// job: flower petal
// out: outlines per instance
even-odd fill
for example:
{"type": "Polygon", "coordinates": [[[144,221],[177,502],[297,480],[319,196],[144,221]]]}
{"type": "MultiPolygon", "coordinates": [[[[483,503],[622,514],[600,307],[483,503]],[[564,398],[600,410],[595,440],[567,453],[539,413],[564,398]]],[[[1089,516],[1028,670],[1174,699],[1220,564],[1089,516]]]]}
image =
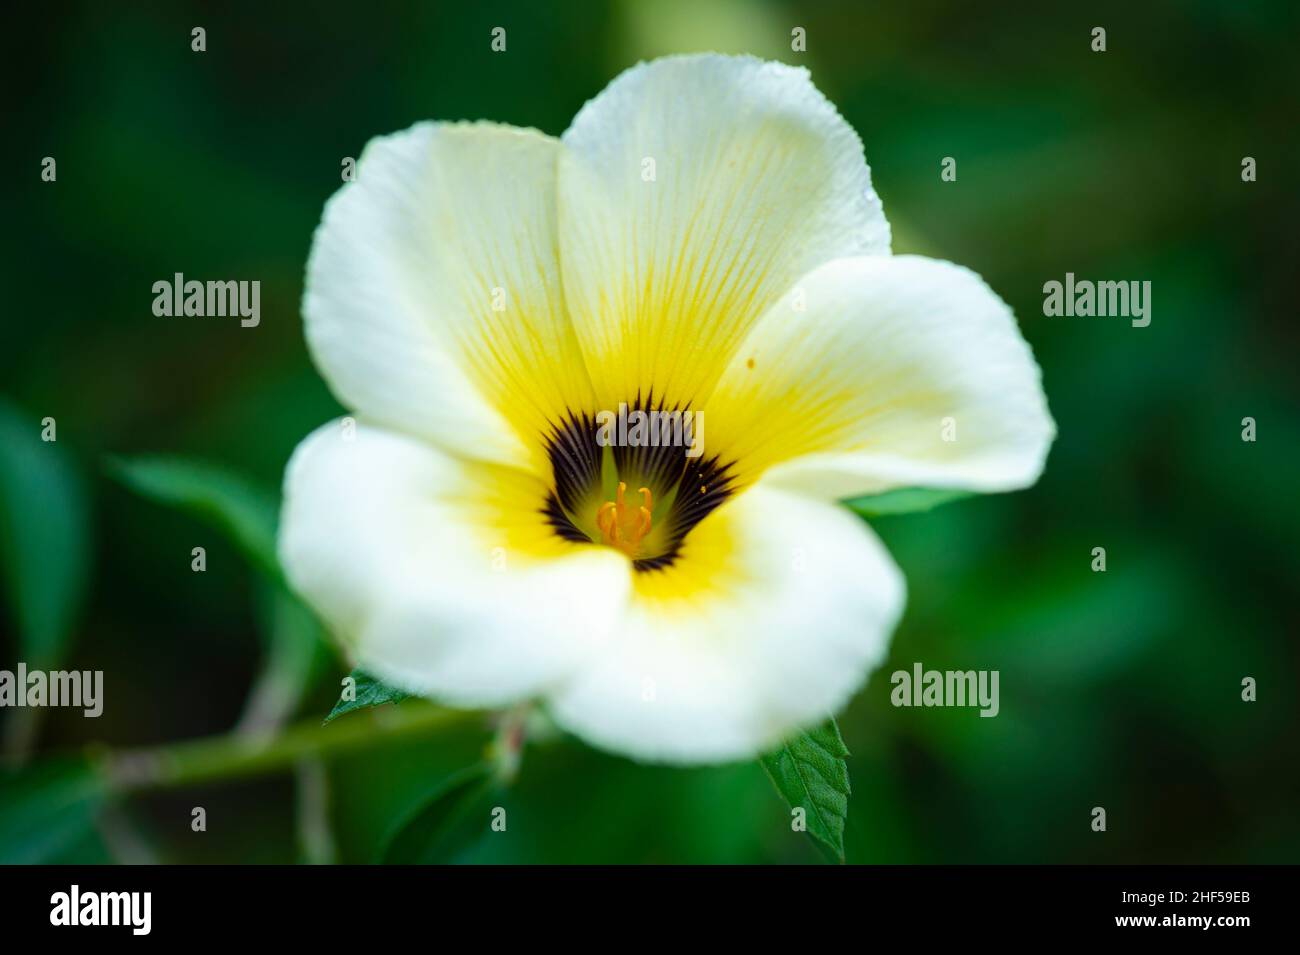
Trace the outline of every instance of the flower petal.
{"type": "Polygon", "coordinates": [[[563,306],[556,235],[556,167],[560,143],[535,131],[488,124],[423,124],[370,142],[360,159],[356,181],[347,184],[328,202],[310,256],[304,304],[307,337],[317,363],[343,403],[379,424],[426,437],[466,455],[516,464],[539,452],[537,438],[568,407],[589,404],[589,381],[563,306]]]}
{"type": "Polygon", "coordinates": [[[1037,480],[1055,432],[1041,386],[1040,371],[1006,304],[973,272],[950,263],[911,256],[851,258],[826,264],[806,277],[757,324],[735,356],[707,405],[705,453],[736,461],[739,485],[758,478],[832,499],[902,487],[957,488],[985,492],[1022,488],[1037,480]]]}
{"type": "Polygon", "coordinates": [[[400,689],[464,706],[502,706],[540,692],[596,651],[628,596],[628,560],[612,549],[560,540],[540,511],[547,490],[540,478],[510,467],[461,461],[413,438],[361,424],[351,439],[337,421],[318,429],[299,446],[287,469],[279,545],[281,560],[291,583],[349,649],[357,665],[400,689]]]}
{"type": "Polygon", "coordinates": [[[567,148],[560,162],[560,239],[566,296],[601,409],[652,394],[677,406],[701,401],[753,322],[806,271],[834,257],[889,252],[889,229],[872,185],[859,138],[811,83],[807,70],[751,58],[711,54],[668,57],[628,69],[580,111],[562,140],[567,148]]]}
{"type": "Polygon", "coordinates": [[[630,606],[606,648],[548,697],[557,722],[594,745],[648,760],[678,763],[714,762],[752,757],[794,731],[820,721],[844,704],[885,656],[889,637],[904,605],[904,583],[899,571],[866,524],[840,507],[760,484],[733,498],[691,531],[677,560],[667,569],[636,574],[630,606]]]}

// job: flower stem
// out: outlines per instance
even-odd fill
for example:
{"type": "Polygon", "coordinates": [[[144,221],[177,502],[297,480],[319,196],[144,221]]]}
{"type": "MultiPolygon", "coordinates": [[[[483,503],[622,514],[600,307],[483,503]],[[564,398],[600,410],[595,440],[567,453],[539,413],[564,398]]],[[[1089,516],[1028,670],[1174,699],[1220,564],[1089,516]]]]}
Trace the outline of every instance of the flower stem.
{"type": "Polygon", "coordinates": [[[522,704],[505,712],[499,720],[497,734],[491,748],[497,779],[508,785],[513,782],[518,773],[522,759],[526,740],[527,726],[532,710],[531,704],[522,704]]]}
{"type": "Polygon", "coordinates": [[[102,751],[94,757],[111,791],[118,794],[191,786],[217,780],[243,778],[290,770],[304,757],[331,757],[381,741],[417,736],[465,724],[483,718],[478,712],[446,709],[417,701],[407,701],[398,706],[382,706],[324,725],[315,720],[301,723],[282,731],[245,736],[230,734],[147,748],[118,751],[102,751]]]}

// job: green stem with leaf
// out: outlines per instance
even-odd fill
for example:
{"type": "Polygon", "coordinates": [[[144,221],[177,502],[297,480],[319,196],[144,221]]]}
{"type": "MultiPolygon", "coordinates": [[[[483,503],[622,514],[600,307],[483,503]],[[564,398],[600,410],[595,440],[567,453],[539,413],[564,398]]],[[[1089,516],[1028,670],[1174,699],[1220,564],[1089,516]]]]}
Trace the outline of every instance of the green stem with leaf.
{"type": "Polygon", "coordinates": [[[333,757],[386,740],[430,734],[483,719],[481,713],[447,709],[412,700],[400,706],[384,707],[325,725],[314,719],[277,732],[246,736],[231,734],[154,747],[118,751],[104,750],[92,756],[112,793],[125,793],[186,787],[218,780],[238,779],[290,770],[305,757],[333,757]]]}

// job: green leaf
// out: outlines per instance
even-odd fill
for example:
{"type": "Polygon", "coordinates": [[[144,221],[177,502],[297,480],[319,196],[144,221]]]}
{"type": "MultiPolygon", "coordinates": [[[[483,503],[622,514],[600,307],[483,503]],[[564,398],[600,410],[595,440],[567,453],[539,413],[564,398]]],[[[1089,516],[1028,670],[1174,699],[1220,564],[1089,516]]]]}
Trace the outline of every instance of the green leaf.
{"type": "Polygon", "coordinates": [[[79,845],[93,832],[96,815],[105,800],[105,789],[101,778],[87,760],[73,759],[45,763],[21,771],[0,771],[0,864],[40,864],[56,861],[65,853],[79,845]]]}
{"type": "Polygon", "coordinates": [[[245,556],[272,579],[282,580],[275,547],[279,500],[274,493],[227,469],[185,459],[162,456],[109,460],[108,471],[129,488],[153,500],[189,511],[227,535],[245,556]]]}
{"type": "Polygon", "coordinates": [[[864,496],[843,501],[845,505],[863,517],[873,517],[927,511],[942,504],[972,496],[973,492],[963,490],[947,489],[905,488],[874,495],[864,496]]]}
{"type": "Polygon", "coordinates": [[[405,821],[397,826],[382,852],[381,861],[386,864],[423,864],[453,859],[489,831],[491,821],[492,797],[499,789],[492,765],[485,762],[464,769],[440,783],[405,821]]]}
{"type": "Polygon", "coordinates": [[[804,809],[807,834],[822,848],[840,862],[845,860],[843,839],[850,787],[846,758],[848,751],[833,718],[819,727],[794,736],[773,752],[762,757],[760,761],[780,793],[792,807],[804,809]]]}
{"type": "Polygon", "coordinates": [[[327,656],[325,649],[328,643],[323,629],[313,614],[300,599],[283,587],[264,583],[256,591],[259,628],[264,637],[263,660],[260,671],[247,700],[237,728],[242,732],[255,732],[280,727],[297,708],[303,697],[323,671],[327,656]]]}
{"type": "Polygon", "coordinates": [[[238,726],[244,732],[279,726],[295,709],[310,683],[326,637],[312,613],[287,588],[275,553],[279,503],[275,493],[225,468],[172,457],[148,457],[110,460],[109,471],[131,489],[155,501],[186,510],[227,536],[247,559],[276,586],[260,591],[264,660],[238,726]]]}
{"type": "Polygon", "coordinates": [[[20,657],[33,669],[56,669],[62,663],[86,592],[90,563],[89,510],[84,482],[71,456],[56,442],[42,442],[40,418],[22,412],[0,400],[0,566],[4,571],[4,585],[19,640],[20,657]]]}
{"type": "Polygon", "coordinates": [[[355,710],[391,703],[396,703],[408,698],[408,694],[385,684],[361,670],[355,668],[348,679],[355,680],[355,698],[350,700],[340,698],[323,722],[327,723],[338,717],[355,710]]]}

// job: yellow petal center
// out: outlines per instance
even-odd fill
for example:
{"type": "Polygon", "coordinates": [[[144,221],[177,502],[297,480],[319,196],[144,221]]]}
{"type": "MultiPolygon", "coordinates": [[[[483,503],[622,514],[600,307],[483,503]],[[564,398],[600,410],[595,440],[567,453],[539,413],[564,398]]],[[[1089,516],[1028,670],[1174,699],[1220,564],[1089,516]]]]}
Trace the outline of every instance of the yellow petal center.
{"type": "Polygon", "coordinates": [[[640,506],[629,505],[625,500],[626,482],[619,482],[615,501],[608,501],[602,504],[596,513],[596,523],[605,544],[619,549],[633,559],[639,555],[640,544],[651,529],[652,521],[653,498],[650,489],[643,487],[637,489],[643,500],[640,506]]]}

